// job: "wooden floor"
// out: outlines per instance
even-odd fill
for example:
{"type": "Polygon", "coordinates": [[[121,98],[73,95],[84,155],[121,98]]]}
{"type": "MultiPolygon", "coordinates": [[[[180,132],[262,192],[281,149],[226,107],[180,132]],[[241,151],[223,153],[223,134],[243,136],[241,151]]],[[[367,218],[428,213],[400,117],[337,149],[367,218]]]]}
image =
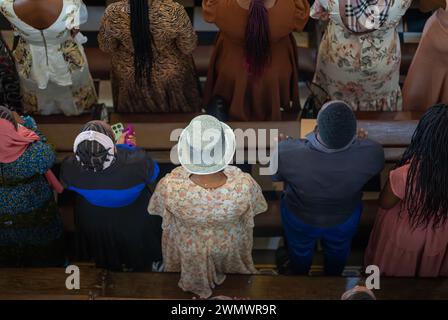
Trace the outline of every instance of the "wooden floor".
{"type": "MultiPolygon", "coordinates": [[[[81,290],[66,290],[65,283],[67,275],[64,269],[55,268],[39,269],[2,269],[0,273],[0,299],[60,299],[69,300],[73,299],[88,300],[133,299],[191,299],[194,295],[182,291],[177,285],[179,274],[165,273],[109,273],[91,266],[81,266],[81,290]]],[[[326,277],[302,277],[258,275],[254,276],[238,275],[229,275],[224,284],[214,290],[214,295],[223,295],[254,300],[294,300],[323,299],[338,300],[343,292],[357,284],[363,284],[364,279],[360,278],[326,277]]],[[[448,279],[424,279],[382,278],[381,283],[381,290],[375,290],[376,297],[381,300],[412,299],[448,299],[448,279]]]]}

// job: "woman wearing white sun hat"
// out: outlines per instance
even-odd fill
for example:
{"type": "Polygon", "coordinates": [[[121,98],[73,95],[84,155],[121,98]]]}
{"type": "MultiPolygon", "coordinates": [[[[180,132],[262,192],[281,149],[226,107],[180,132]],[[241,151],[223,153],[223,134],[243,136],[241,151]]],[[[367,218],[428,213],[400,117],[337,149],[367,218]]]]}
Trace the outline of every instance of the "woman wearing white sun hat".
{"type": "Polygon", "coordinates": [[[267,205],[260,187],[250,175],[233,166],[229,166],[235,153],[235,137],[232,129],[212,116],[202,115],[195,118],[182,132],[178,146],[179,159],[182,166],[175,169],[160,181],[151,199],[148,210],[150,214],[162,216],[163,220],[163,229],[162,248],[165,268],[166,272],[181,272],[180,287],[185,291],[193,292],[203,298],[211,297],[214,286],[224,283],[226,273],[238,273],[247,274],[256,273],[251,254],[253,239],[254,216],[267,210],[267,205]]]}

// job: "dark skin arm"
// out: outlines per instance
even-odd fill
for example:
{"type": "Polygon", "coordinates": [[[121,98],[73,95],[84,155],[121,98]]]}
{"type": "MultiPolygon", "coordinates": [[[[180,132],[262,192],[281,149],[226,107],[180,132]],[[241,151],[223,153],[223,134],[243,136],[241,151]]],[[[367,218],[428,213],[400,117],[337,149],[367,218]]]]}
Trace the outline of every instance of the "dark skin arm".
{"type": "Polygon", "coordinates": [[[401,199],[396,196],[393,192],[390,183],[390,181],[388,180],[380,195],[379,204],[382,209],[391,209],[401,201],[401,199]]]}

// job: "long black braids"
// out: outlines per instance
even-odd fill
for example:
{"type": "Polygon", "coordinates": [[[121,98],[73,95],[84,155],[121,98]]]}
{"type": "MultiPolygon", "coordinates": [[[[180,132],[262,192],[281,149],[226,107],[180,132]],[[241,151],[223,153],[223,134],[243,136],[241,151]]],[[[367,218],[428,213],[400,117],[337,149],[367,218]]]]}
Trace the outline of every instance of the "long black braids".
{"type": "MultiPolygon", "coordinates": [[[[76,156],[78,157],[83,169],[90,171],[98,172],[103,170],[103,164],[107,161],[110,156],[110,149],[106,149],[103,145],[95,141],[84,141],[79,144],[76,152],[76,156]]],[[[92,121],[83,126],[82,132],[87,131],[95,131],[106,135],[114,141],[114,136],[112,130],[108,128],[105,124],[100,121],[92,121]]]]}
{"type": "Polygon", "coordinates": [[[415,228],[422,226],[428,227],[430,223],[435,228],[446,223],[448,216],[448,105],[442,104],[438,104],[429,109],[424,115],[420,121],[412,138],[411,144],[404,153],[403,157],[397,166],[410,165],[407,177],[405,198],[402,204],[402,212],[405,207],[409,215],[411,224],[415,228]]]}
{"type": "Polygon", "coordinates": [[[148,85],[150,85],[153,62],[152,34],[150,29],[149,8],[148,0],[129,0],[130,6],[131,35],[134,48],[134,58],[135,80],[138,86],[142,86],[145,80],[148,85]]]}
{"type": "Polygon", "coordinates": [[[13,125],[17,130],[18,125],[16,120],[11,110],[4,106],[0,106],[0,119],[3,119],[8,121],[13,124],[13,125]]]}

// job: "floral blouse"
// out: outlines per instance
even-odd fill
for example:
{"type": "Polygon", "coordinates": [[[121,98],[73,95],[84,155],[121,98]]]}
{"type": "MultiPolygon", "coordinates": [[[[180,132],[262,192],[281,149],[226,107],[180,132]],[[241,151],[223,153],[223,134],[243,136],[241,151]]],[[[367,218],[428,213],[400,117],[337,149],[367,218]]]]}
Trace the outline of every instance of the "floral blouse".
{"type": "Polygon", "coordinates": [[[179,287],[186,291],[190,291],[204,298],[210,297],[215,286],[223,283],[226,273],[252,274],[257,272],[254,266],[252,258],[254,216],[267,210],[267,204],[264,198],[260,187],[249,174],[243,172],[236,167],[230,166],[223,171],[227,178],[226,184],[216,189],[206,189],[193,183],[190,179],[190,175],[183,167],[178,167],[160,181],[151,199],[148,210],[150,214],[159,215],[163,218],[163,227],[162,247],[165,271],[170,272],[181,272],[179,287]]]}

